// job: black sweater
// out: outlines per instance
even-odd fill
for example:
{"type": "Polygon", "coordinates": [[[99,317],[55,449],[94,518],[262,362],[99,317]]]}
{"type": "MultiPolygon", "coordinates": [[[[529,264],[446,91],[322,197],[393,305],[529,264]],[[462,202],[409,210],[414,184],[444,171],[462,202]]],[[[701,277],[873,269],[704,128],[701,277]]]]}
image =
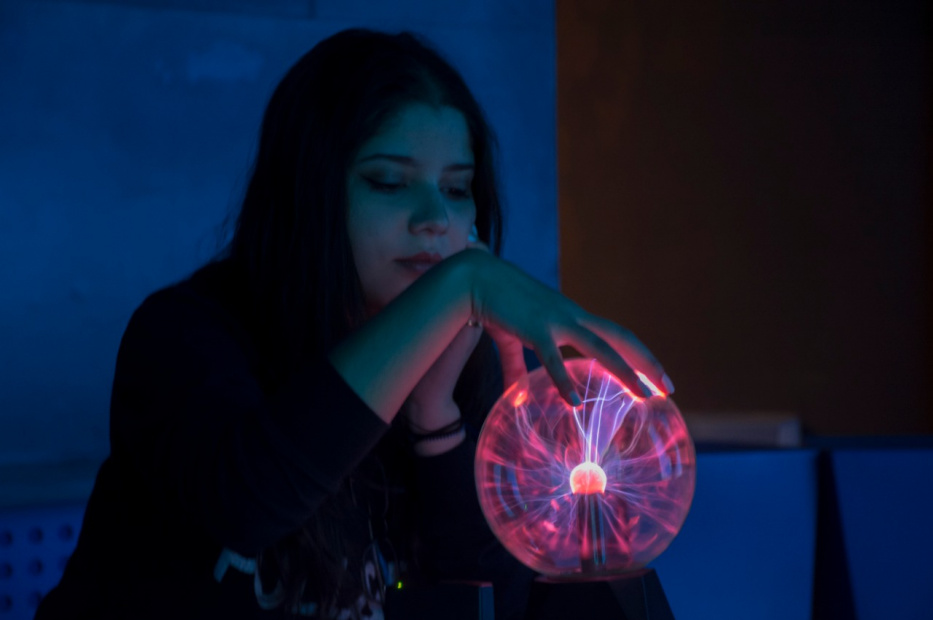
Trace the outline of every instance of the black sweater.
{"type": "MultiPolygon", "coordinates": [[[[410,568],[414,578],[493,580],[498,620],[520,614],[532,574],[508,555],[492,535],[479,509],[473,478],[473,439],[442,455],[417,459],[404,444],[404,433],[382,422],[322,357],[310,360],[276,388],[269,388],[246,318],[242,289],[226,260],[204,267],[190,279],[149,296],[131,318],[119,350],[111,403],[111,452],[99,471],[86,511],[80,538],[60,584],[45,597],[36,616],[38,620],[61,618],[262,618],[282,616],[282,608],[263,611],[257,602],[252,575],[229,568],[218,583],[214,570],[224,548],[248,559],[296,531],[341,488],[343,481],[377,455],[390,484],[405,491],[390,499],[393,544],[408,550],[416,537],[419,551],[410,568]]],[[[349,524],[346,531],[361,533],[367,528],[349,524]]]]}

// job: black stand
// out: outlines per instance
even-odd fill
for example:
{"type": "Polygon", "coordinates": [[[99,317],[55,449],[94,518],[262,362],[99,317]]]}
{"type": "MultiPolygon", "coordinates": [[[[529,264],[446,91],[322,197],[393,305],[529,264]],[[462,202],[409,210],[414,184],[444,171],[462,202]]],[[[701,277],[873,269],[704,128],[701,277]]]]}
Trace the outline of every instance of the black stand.
{"type": "Polygon", "coordinates": [[[532,585],[525,620],[564,620],[578,618],[605,620],[675,620],[656,573],[654,569],[643,569],[623,575],[582,580],[561,580],[539,576],[532,585]]]}

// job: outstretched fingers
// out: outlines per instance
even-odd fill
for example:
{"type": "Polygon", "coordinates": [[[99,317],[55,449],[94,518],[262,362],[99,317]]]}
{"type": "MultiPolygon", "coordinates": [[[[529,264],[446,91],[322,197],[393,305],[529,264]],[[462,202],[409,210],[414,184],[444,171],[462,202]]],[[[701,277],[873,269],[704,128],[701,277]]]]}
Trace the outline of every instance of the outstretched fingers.
{"type": "Polygon", "coordinates": [[[487,325],[486,330],[495,342],[498,350],[503,373],[504,386],[506,390],[524,377],[528,371],[525,363],[523,345],[520,339],[496,327],[487,325]]]}
{"type": "Polygon", "coordinates": [[[642,373],[653,393],[659,392],[668,395],[674,392],[674,386],[661,364],[646,346],[630,331],[604,318],[588,314],[579,320],[579,324],[596,334],[622,356],[631,367],[642,373]]]}
{"type": "Polygon", "coordinates": [[[585,356],[594,357],[614,375],[620,380],[623,385],[635,395],[650,397],[655,394],[649,386],[642,382],[632,367],[618,351],[600,336],[579,324],[575,329],[571,330],[567,335],[570,344],[585,356]]]}
{"type": "Polygon", "coordinates": [[[564,365],[564,361],[557,345],[554,341],[549,338],[534,344],[534,351],[542,365],[548,373],[559,392],[566,402],[573,407],[578,407],[582,405],[582,400],[576,390],[574,383],[564,365]]]}

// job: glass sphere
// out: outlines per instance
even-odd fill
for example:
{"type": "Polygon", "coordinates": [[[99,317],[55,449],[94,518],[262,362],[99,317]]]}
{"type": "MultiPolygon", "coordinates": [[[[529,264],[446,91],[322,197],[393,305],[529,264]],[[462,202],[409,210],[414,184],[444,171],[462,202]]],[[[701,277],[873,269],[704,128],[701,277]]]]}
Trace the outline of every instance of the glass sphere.
{"type": "Polygon", "coordinates": [[[563,400],[544,368],[537,369],[507,390],[492,409],[480,433],[475,462],[475,476],[481,507],[494,534],[517,559],[537,572],[551,576],[579,576],[617,573],[641,568],[663,552],[681,528],[690,506],[695,486],[695,452],[685,424],[673,401],[658,390],[649,399],[634,395],[596,360],[575,359],[564,362],[584,403],[575,409],[563,400]]]}

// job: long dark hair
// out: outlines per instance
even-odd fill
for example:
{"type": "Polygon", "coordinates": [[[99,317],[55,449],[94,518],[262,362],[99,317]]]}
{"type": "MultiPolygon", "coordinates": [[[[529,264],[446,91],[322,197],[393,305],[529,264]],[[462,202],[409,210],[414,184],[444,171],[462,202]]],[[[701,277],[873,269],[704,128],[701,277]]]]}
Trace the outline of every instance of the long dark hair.
{"type": "MultiPolygon", "coordinates": [[[[251,317],[257,345],[268,370],[268,386],[273,389],[306,357],[325,354],[366,319],[365,307],[346,228],[347,172],[360,147],[377,132],[383,122],[409,103],[454,107],[465,116],[476,166],[472,187],[477,213],[478,236],[498,254],[501,248],[503,218],[497,187],[494,156],[497,144],[480,108],[458,71],[419,38],[407,32],[395,35],[360,29],[342,31],[318,43],[291,68],[273,93],[263,119],[258,152],[231,242],[224,254],[229,257],[248,290],[251,317]]],[[[301,531],[270,548],[282,574],[289,609],[301,596],[307,578],[314,579],[324,610],[342,602],[336,597],[345,580],[341,555],[340,498],[336,498],[316,512],[301,531]]],[[[477,425],[501,388],[497,357],[489,337],[483,336],[462,374],[454,395],[465,417],[477,425]]]]}

